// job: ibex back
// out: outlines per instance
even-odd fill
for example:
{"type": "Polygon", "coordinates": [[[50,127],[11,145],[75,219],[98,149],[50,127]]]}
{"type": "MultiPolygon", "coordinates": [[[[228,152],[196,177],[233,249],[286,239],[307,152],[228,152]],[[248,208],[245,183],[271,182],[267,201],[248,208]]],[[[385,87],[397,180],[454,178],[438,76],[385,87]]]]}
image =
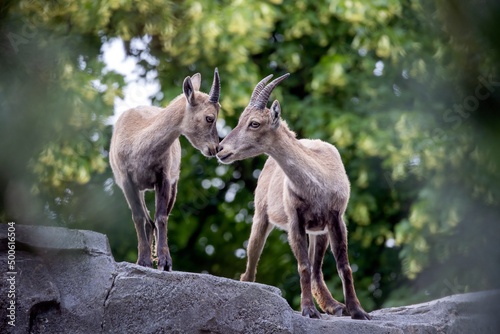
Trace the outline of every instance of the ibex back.
{"type": "Polygon", "coordinates": [[[200,92],[201,77],[199,73],[185,79],[183,83],[183,93],[173,100],[166,108],[150,107],[137,107],[124,112],[117,121],[111,141],[110,154],[110,163],[117,183],[123,191],[131,210],[138,238],[138,265],[153,267],[152,251],[153,235],[156,240],[156,252],[158,260],[158,269],[170,271],[173,267],[167,241],[167,226],[168,218],[175,201],[180,168],[181,150],[178,137],[182,134],[207,157],[215,156],[219,141],[216,125],[219,109],[220,79],[216,68],[210,94],[200,92]],[[152,220],[144,200],[144,190],[155,189],[156,201],[155,221],[152,220]]]}
{"type": "Polygon", "coordinates": [[[220,162],[229,163],[266,153],[269,157],[259,177],[255,195],[255,210],[248,248],[248,259],[246,271],[241,277],[241,281],[254,281],[258,262],[266,239],[274,225],[288,232],[289,243],[298,262],[302,295],[301,301],[302,315],[319,319],[320,315],[314,304],[313,295],[321,308],[327,313],[337,315],[349,315],[355,319],[371,319],[362,308],[355,293],[352,275],[347,256],[347,232],[343,217],[349,199],[350,185],[338,151],[334,146],[319,140],[296,139],[295,135],[280,117],[281,109],[278,101],[274,101],[270,109],[265,106],[273,89],[289,75],[287,74],[266,85],[271,76],[266,77],[255,88],[248,106],[241,115],[238,124],[220,144],[217,156],[220,162]],[[338,273],[342,281],[346,306],[335,300],[326,287],[321,269],[323,258],[329,242],[336,260],[338,273]],[[307,243],[306,234],[309,234],[309,250],[307,243]]]}

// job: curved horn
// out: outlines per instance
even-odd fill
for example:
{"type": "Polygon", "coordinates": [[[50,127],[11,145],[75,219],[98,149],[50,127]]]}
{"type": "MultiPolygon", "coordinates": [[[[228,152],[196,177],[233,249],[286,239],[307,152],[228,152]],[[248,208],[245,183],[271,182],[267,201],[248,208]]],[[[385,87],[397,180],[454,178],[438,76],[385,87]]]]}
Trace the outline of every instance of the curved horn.
{"type": "Polygon", "coordinates": [[[250,100],[249,105],[254,105],[258,97],[268,81],[273,77],[273,74],[270,74],[270,75],[261,80],[255,87],[250,100]]]}
{"type": "Polygon", "coordinates": [[[265,87],[259,95],[256,102],[253,105],[259,109],[264,109],[266,106],[271,93],[279,83],[287,78],[290,74],[291,73],[288,73],[272,81],[270,84],[265,87]]]}
{"type": "Polygon", "coordinates": [[[218,70],[218,69],[216,66],[214,73],[214,77],[213,82],[209,95],[209,101],[216,103],[219,102],[220,92],[220,80],[218,70]]]}

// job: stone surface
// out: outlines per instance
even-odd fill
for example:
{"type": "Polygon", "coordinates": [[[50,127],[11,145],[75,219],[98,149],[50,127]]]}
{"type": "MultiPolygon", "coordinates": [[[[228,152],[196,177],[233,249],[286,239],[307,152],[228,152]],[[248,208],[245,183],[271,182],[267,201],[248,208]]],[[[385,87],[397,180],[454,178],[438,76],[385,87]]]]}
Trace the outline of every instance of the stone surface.
{"type": "MultiPolygon", "coordinates": [[[[101,331],[102,318],[104,314],[104,301],[109,292],[116,274],[116,264],[112,256],[106,236],[95,232],[53,227],[37,227],[16,225],[16,289],[17,295],[15,328],[8,326],[1,315],[0,330],[1,334],[7,331],[18,333],[97,333],[101,331]]],[[[0,224],[0,268],[7,268],[6,244],[7,224],[0,224]]],[[[3,311],[7,301],[7,293],[3,291],[7,272],[2,270],[2,289],[0,289],[0,304],[3,311]]]]}
{"type": "MultiPolygon", "coordinates": [[[[16,327],[8,326],[6,320],[7,295],[6,270],[1,271],[0,300],[0,333],[259,333],[383,333],[387,334],[398,333],[500,333],[500,307],[497,301],[500,296],[500,291],[488,291],[447,297],[427,303],[379,310],[371,312],[372,321],[358,321],[345,317],[322,315],[322,319],[309,319],[292,310],[277,288],[255,283],[249,283],[203,274],[176,272],[162,272],[128,263],[115,263],[110,251],[108,240],[104,235],[90,231],[72,230],[66,228],[23,226],[17,225],[16,230],[16,327]]],[[[0,268],[7,268],[7,225],[0,223],[0,268]]]]}
{"type": "Polygon", "coordinates": [[[130,263],[120,263],[114,285],[106,301],[103,328],[105,332],[138,333],[147,328],[147,332],[162,333],[195,333],[201,330],[209,333],[293,333],[292,314],[286,301],[282,298],[279,290],[255,283],[245,283],[209,275],[178,272],[161,272],[157,270],[140,267],[130,263]],[[137,310],[143,310],[150,315],[144,317],[144,312],[137,312],[137,310]]]}

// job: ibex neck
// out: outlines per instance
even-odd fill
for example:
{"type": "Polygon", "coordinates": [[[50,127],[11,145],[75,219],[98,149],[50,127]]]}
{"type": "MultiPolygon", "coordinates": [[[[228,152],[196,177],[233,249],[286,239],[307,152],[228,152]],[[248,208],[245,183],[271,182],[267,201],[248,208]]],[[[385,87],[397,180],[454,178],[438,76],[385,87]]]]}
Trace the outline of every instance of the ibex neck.
{"type": "Polygon", "coordinates": [[[175,99],[165,108],[158,113],[153,119],[151,124],[148,128],[148,132],[150,135],[146,138],[149,143],[145,144],[149,147],[154,147],[154,153],[158,156],[164,153],[182,133],[182,126],[185,110],[185,106],[186,100],[182,97],[175,99]]]}
{"type": "Polygon", "coordinates": [[[306,190],[315,187],[321,186],[322,182],[321,178],[323,173],[320,164],[312,151],[298,140],[292,132],[285,127],[279,127],[276,140],[268,154],[277,161],[279,165],[283,170],[288,178],[290,183],[298,190],[306,190]]]}

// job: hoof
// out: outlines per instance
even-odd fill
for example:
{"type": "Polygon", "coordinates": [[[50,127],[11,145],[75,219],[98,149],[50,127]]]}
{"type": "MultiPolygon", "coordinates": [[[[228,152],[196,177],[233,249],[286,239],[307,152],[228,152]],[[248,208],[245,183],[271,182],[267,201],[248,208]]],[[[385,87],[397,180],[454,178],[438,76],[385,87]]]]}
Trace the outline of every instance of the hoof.
{"type": "Polygon", "coordinates": [[[371,320],[371,316],[362,309],[361,306],[360,306],[350,311],[351,317],[352,319],[361,320],[371,320]]]}
{"type": "Polygon", "coordinates": [[[163,271],[172,271],[172,261],[167,259],[163,260],[159,260],[158,262],[157,269],[163,271]]]}
{"type": "Polygon", "coordinates": [[[153,263],[151,259],[138,259],[136,263],[137,264],[144,267],[153,268],[153,263]]]}
{"type": "Polygon", "coordinates": [[[254,282],[255,280],[256,279],[252,279],[249,277],[245,274],[245,273],[240,276],[240,281],[247,282],[254,282]]]}
{"type": "Polygon", "coordinates": [[[321,317],[321,315],[314,305],[312,306],[306,306],[302,307],[302,316],[310,318],[315,318],[320,319],[321,317]]]}
{"type": "Polygon", "coordinates": [[[350,314],[349,313],[346,306],[345,305],[341,303],[337,303],[337,304],[330,305],[326,307],[325,308],[324,310],[327,314],[337,316],[347,316],[350,314]]]}

